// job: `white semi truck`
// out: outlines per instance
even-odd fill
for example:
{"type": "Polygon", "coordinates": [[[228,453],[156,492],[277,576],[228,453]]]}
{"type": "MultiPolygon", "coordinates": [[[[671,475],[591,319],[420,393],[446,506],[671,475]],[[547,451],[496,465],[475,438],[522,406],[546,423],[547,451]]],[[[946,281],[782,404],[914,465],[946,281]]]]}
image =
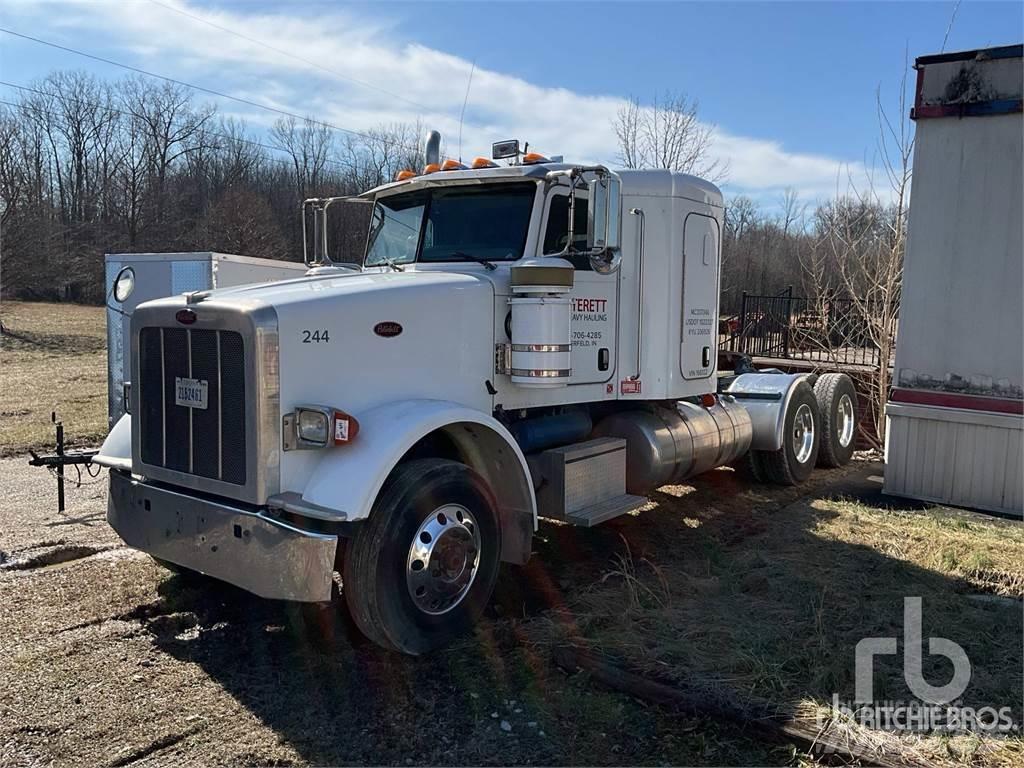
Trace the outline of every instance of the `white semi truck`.
{"type": "Polygon", "coordinates": [[[639,508],[651,490],[722,465],[743,463],[758,480],[792,484],[805,480],[816,463],[837,466],[849,460],[854,447],[856,396],[849,378],[840,374],[812,376],[755,371],[743,360],[724,376],[717,369],[718,299],[723,198],[715,185],[670,171],[623,171],[553,162],[510,141],[494,145],[493,159],[438,163],[436,133],[427,146],[427,167],[353,198],[306,200],[303,219],[314,222],[306,276],[264,285],[196,292],[140,304],[131,318],[131,380],[126,389],[130,412],[116,423],[95,460],[110,469],[108,520],[125,542],[173,568],[201,572],[267,598],[310,602],[329,601],[336,571],[353,618],[363,633],[382,646],[417,655],[439,646],[474,623],[492,594],[500,562],[526,563],[539,516],[588,527],[639,508]],[[331,259],[326,226],[329,207],[368,205],[370,225],[358,264],[331,259]]]}

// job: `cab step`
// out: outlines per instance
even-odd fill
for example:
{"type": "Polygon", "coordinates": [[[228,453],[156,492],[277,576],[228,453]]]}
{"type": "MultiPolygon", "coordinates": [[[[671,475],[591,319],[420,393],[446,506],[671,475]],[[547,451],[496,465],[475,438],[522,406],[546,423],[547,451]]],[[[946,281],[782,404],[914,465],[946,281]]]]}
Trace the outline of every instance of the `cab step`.
{"type": "Polygon", "coordinates": [[[567,514],[564,520],[574,525],[582,527],[591,527],[624,514],[635,511],[648,502],[646,497],[628,494],[624,494],[619,496],[604,500],[567,514]]]}

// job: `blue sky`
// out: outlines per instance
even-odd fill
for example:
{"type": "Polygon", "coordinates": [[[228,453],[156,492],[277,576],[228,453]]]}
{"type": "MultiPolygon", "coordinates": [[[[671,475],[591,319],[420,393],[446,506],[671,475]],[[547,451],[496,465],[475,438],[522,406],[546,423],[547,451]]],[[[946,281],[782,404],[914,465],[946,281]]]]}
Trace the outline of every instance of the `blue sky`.
{"type": "MultiPolygon", "coordinates": [[[[632,94],[646,99],[665,89],[681,90],[699,101],[701,119],[716,127],[715,151],[731,165],[726,192],[748,194],[769,203],[791,186],[808,200],[830,195],[844,177],[863,184],[876,155],[875,89],[881,86],[884,102],[894,107],[905,58],[940,51],[955,3],[639,3],[341,3],[160,2],[322,64],[330,73],[288,58],[145,0],[90,0],[86,2],[5,2],[0,26],[359,130],[390,120],[420,120],[445,132],[448,147],[454,149],[461,106],[472,62],[476,65],[464,129],[465,155],[485,153],[491,141],[516,135],[541,150],[579,160],[614,162],[615,149],[610,120],[622,99],[632,94]],[[358,86],[347,77],[374,84],[384,91],[358,86]],[[398,93],[415,105],[382,92],[398,93]]],[[[1024,37],[1024,4],[962,1],[945,47],[954,50],[1018,42],[1024,37]]],[[[24,85],[58,67],[84,68],[105,75],[121,74],[114,68],[0,34],[0,79],[24,85]]],[[[276,115],[224,101],[222,110],[245,117],[255,132],[264,131],[276,115]]]]}

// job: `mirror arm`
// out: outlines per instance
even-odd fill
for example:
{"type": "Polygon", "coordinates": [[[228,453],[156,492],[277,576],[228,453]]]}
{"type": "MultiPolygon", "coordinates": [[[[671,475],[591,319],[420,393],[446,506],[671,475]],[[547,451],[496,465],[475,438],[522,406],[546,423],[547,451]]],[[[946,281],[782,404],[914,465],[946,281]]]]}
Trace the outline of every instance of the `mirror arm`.
{"type": "Polygon", "coordinates": [[[308,258],[308,245],[306,219],[306,209],[308,200],[304,200],[300,206],[300,214],[302,229],[302,242],[303,258],[305,266],[308,268],[310,265],[308,258]]]}
{"type": "Polygon", "coordinates": [[[303,253],[304,264],[308,267],[334,264],[328,255],[327,240],[327,210],[334,202],[374,203],[374,200],[358,196],[333,196],[324,198],[310,198],[303,200],[300,206],[300,214],[302,221],[303,253]],[[314,262],[309,261],[308,250],[306,215],[307,207],[312,208],[314,215],[314,262]]]}

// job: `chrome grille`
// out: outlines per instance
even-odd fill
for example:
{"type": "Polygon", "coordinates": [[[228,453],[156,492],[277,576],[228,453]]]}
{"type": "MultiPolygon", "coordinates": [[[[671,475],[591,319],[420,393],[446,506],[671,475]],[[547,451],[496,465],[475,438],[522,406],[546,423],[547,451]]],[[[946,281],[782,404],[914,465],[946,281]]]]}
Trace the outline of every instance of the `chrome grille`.
{"type": "Polygon", "coordinates": [[[242,335],[230,330],[145,327],[139,331],[139,406],[141,459],[144,464],[242,486],[246,485],[246,428],[245,353],[242,335]],[[206,409],[184,407],[175,404],[175,378],[201,379],[207,382],[208,405],[206,409]]]}

